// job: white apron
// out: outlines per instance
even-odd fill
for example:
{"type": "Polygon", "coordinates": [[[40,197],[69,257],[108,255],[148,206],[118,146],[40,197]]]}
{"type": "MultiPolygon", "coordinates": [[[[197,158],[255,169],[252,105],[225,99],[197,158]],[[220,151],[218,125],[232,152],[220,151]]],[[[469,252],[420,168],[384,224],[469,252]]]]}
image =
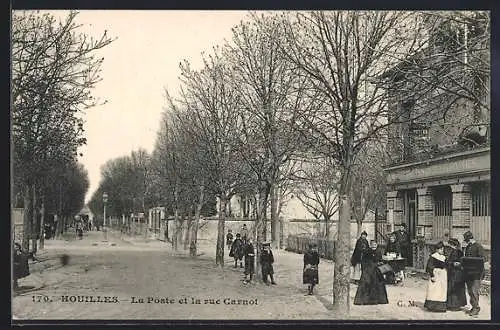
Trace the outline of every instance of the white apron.
{"type": "MultiPolygon", "coordinates": [[[[435,281],[434,282],[429,279],[426,296],[426,300],[433,301],[442,302],[446,302],[447,298],[447,273],[446,269],[434,268],[434,277],[435,281]]],[[[433,254],[432,256],[439,260],[444,261],[444,256],[433,254]]]]}

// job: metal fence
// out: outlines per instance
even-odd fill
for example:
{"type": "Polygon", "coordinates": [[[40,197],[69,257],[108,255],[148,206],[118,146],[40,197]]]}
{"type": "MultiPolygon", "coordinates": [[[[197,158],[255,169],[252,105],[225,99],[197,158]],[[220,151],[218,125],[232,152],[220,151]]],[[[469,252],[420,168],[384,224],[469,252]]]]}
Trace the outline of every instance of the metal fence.
{"type": "Polygon", "coordinates": [[[320,257],[331,260],[334,260],[335,245],[334,241],[323,238],[306,236],[290,235],[287,238],[287,243],[286,250],[298,253],[303,253],[307,251],[309,243],[316,243],[318,246],[318,252],[320,257]]]}

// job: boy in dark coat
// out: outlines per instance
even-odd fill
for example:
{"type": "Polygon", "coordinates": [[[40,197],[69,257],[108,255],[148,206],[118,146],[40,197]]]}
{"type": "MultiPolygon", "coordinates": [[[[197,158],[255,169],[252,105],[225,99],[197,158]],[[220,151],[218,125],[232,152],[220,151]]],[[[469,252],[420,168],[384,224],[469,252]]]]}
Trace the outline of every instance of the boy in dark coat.
{"type": "Polygon", "coordinates": [[[238,260],[240,263],[240,268],[243,268],[243,264],[242,260],[244,253],[243,249],[244,247],[243,241],[241,240],[240,235],[241,234],[237,233],[236,238],[232,243],[230,251],[229,256],[234,258],[234,268],[238,268],[237,267],[238,260]]]}
{"type": "Polygon", "coordinates": [[[247,238],[247,242],[244,247],[245,264],[245,268],[244,272],[245,276],[244,284],[247,284],[251,282],[254,274],[254,270],[255,266],[254,267],[255,259],[255,251],[252,240],[251,238],[247,238]]]}
{"type": "Polygon", "coordinates": [[[264,243],[263,246],[263,250],[260,257],[261,268],[262,272],[262,276],[264,283],[268,284],[268,276],[269,276],[271,280],[271,284],[276,285],[276,283],[274,280],[273,276],[274,272],[273,265],[274,259],[273,254],[270,247],[270,243],[264,243]]]}

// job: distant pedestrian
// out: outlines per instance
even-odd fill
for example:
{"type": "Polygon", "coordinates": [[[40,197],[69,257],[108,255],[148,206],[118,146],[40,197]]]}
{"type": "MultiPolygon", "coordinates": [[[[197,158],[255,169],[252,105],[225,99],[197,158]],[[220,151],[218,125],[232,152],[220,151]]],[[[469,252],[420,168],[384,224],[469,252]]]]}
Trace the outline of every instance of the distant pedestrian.
{"type": "Polygon", "coordinates": [[[435,247],[435,252],[429,257],[426,268],[426,272],[430,275],[430,279],[429,279],[424,307],[433,312],[446,312],[447,308],[447,287],[448,283],[446,266],[444,252],[444,245],[442,242],[438,242],[435,247]]]}
{"type": "Polygon", "coordinates": [[[484,264],[485,254],[483,246],[479,243],[475,241],[472,232],[468,231],[463,234],[465,245],[464,257],[469,257],[475,258],[479,261],[478,268],[473,271],[467,271],[464,273],[467,290],[472,308],[469,312],[469,316],[477,316],[480,310],[479,303],[479,296],[481,281],[485,277],[484,264]]]}
{"type": "Polygon", "coordinates": [[[388,298],[384,278],[382,273],[379,269],[378,266],[382,265],[382,253],[380,250],[376,241],[372,240],[370,243],[370,248],[362,252],[361,265],[362,272],[354,299],[354,305],[365,305],[388,304],[388,298]]]}
{"type": "Polygon", "coordinates": [[[229,249],[232,246],[233,238],[232,230],[230,229],[229,229],[227,234],[226,237],[226,244],[229,249]]]}
{"type": "Polygon", "coordinates": [[[263,244],[263,251],[261,252],[260,259],[262,275],[263,282],[267,284],[268,284],[268,276],[271,280],[271,284],[276,285],[276,283],[273,276],[274,274],[274,267],[273,269],[274,258],[270,245],[268,242],[263,244]]]}
{"type": "Polygon", "coordinates": [[[308,251],[305,252],[304,256],[303,279],[303,284],[308,284],[308,295],[313,295],[313,290],[315,285],[319,284],[319,278],[318,267],[320,259],[318,252],[316,243],[311,243],[308,247],[308,251]]]}
{"type": "Polygon", "coordinates": [[[239,233],[236,234],[236,238],[232,243],[230,251],[229,256],[234,258],[234,268],[237,268],[237,264],[239,260],[240,266],[240,268],[243,268],[243,264],[242,260],[244,255],[244,245],[243,241],[242,241],[239,233]]]}
{"type": "Polygon", "coordinates": [[[465,288],[465,283],[460,263],[463,256],[463,252],[460,248],[460,242],[456,238],[451,238],[448,243],[452,250],[446,259],[448,284],[447,289],[447,309],[453,311],[461,310],[467,303],[465,288]]]}
{"type": "Polygon", "coordinates": [[[253,244],[252,238],[248,238],[246,243],[244,247],[245,267],[244,274],[245,274],[245,278],[244,283],[247,284],[251,282],[253,278],[253,276],[255,272],[255,250],[253,244]]]}
{"type": "Polygon", "coordinates": [[[351,278],[353,282],[358,283],[360,279],[361,275],[361,265],[363,253],[364,251],[369,249],[369,243],[367,239],[367,235],[366,231],[363,231],[357,241],[350,261],[353,268],[351,274],[351,278]]]}

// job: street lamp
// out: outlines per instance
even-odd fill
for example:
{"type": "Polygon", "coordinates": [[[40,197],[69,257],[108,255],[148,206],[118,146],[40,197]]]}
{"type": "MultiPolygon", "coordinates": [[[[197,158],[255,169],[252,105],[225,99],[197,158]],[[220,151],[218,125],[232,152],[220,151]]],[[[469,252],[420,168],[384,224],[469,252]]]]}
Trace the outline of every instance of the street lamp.
{"type": "Polygon", "coordinates": [[[104,240],[107,240],[106,220],[106,205],[108,200],[108,196],[107,192],[104,192],[103,195],[104,213],[103,220],[103,224],[104,240]]]}

